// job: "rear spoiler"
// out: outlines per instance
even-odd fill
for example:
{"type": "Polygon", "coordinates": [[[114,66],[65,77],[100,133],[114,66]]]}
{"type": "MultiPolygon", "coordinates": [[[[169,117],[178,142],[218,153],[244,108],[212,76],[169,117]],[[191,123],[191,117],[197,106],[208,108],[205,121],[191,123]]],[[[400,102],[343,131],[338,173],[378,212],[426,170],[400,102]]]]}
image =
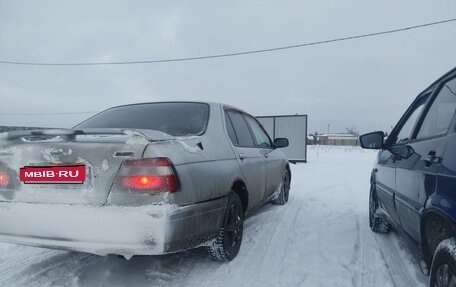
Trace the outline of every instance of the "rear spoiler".
{"type": "Polygon", "coordinates": [[[65,141],[74,141],[78,135],[98,135],[102,136],[117,135],[125,135],[133,138],[138,137],[148,141],[159,141],[176,139],[174,137],[166,133],[154,130],[130,129],[102,128],[88,128],[86,129],[45,129],[23,130],[0,133],[0,143],[3,141],[12,141],[19,140],[27,142],[31,141],[50,140],[58,137],[65,141]]]}

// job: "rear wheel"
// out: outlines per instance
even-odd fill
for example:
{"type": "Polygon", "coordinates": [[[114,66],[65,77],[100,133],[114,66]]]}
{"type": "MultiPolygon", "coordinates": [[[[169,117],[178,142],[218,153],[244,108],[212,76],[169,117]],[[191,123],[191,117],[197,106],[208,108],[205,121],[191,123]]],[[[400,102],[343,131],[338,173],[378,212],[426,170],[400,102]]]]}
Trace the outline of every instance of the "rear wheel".
{"type": "Polygon", "coordinates": [[[239,195],[233,192],[228,197],[228,202],[224,218],[224,222],[214,243],[208,247],[208,251],[214,260],[223,262],[230,261],[235,258],[239,251],[241,245],[243,233],[243,227],[244,213],[241,201],[239,195]]]}
{"type": "Polygon", "coordinates": [[[289,198],[289,194],[291,178],[290,173],[287,168],[287,170],[285,170],[285,173],[280,187],[280,191],[278,197],[272,200],[272,203],[280,205],[283,205],[287,203],[289,198]]]}
{"type": "Polygon", "coordinates": [[[376,197],[375,188],[373,184],[371,187],[369,199],[369,225],[372,231],[378,233],[386,233],[390,232],[391,228],[390,224],[381,218],[376,215],[376,211],[379,205],[376,197]]]}
{"type": "Polygon", "coordinates": [[[439,244],[434,255],[434,257],[431,268],[430,287],[456,287],[456,238],[451,238],[443,241],[439,244]]]}

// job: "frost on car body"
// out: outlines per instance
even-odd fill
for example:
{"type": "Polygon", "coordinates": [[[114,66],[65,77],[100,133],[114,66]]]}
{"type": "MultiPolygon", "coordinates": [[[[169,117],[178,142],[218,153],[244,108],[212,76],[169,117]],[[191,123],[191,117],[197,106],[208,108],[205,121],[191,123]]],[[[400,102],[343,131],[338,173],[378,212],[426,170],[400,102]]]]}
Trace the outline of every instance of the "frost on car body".
{"type": "Polygon", "coordinates": [[[159,254],[178,251],[210,243],[218,236],[226,218],[227,197],[231,193],[237,193],[241,199],[243,212],[247,214],[269,201],[280,187],[288,163],[282,152],[274,147],[267,135],[269,147],[252,146],[248,158],[239,157],[239,146],[231,141],[226,132],[225,110],[234,108],[212,103],[151,103],[123,106],[110,109],[92,117],[71,130],[18,131],[0,135],[0,171],[9,175],[11,182],[4,186],[0,186],[0,241],[81,251],[103,255],[110,254],[120,254],[129,257],[138,254],[159,254]],[[19,181],[17,174],[20,168],[39,166],[62,166],[82,163],[86,169],[86,180],[81,184],[28,184],[19,181]]]}

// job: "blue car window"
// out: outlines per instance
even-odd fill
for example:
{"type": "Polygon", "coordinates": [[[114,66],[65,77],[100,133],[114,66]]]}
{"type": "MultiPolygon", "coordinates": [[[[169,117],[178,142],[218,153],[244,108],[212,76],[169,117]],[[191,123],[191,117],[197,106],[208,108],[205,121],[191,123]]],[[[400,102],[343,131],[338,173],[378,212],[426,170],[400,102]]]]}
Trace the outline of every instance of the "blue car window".
{"type": "Polygon", "coordinates": [[[399,144],[407,142],[410,140],[413,130],[418,119],[430,95],[431,94],[426,94],[418,99],[414,104],[412,110],[408,113],[408,117],[402,126],[398,134],[397,133],[395,144],[399,144]]]}
{"type": "Polygon", "coordinates": [[[446,134],[450,125],[456,109],[456,78],[447,82],[446,82],[435,99],[430,108],[422,124],[416,139],[420,139],[437,136],[446,134]]]}

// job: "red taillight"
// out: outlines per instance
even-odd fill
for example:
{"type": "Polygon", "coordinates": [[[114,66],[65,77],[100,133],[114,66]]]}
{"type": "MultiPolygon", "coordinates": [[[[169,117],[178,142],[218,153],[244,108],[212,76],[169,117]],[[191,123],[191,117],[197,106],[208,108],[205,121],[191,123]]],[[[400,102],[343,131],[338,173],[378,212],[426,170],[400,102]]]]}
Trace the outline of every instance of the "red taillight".
{"type": "Polygon", "coordinates": [[[0,188],[2,187],[6,187],[10,184],[11,180],[9,174],[5,172],[1,171],[0,172],[0,188]]]}
{"type": "Polygon", "coordinates": [[[125,176],[121,178],[121,186],[128,189],[141,190],[156,190],[175,191],[177,188],[177,183],[176,179],[174,175],[166,176],[157,176],[141,175],[136,176],[125,176]]]}
{"type": "Polygon", "coordinates": [[[124,190],[143,192],[174,192],[179,188],[178,181],[173,169],[172,164],[168,158],[149,158],[148,159],[128,160],[124,161],[120,170],[117,183],[120,188],[124,190]]]}

